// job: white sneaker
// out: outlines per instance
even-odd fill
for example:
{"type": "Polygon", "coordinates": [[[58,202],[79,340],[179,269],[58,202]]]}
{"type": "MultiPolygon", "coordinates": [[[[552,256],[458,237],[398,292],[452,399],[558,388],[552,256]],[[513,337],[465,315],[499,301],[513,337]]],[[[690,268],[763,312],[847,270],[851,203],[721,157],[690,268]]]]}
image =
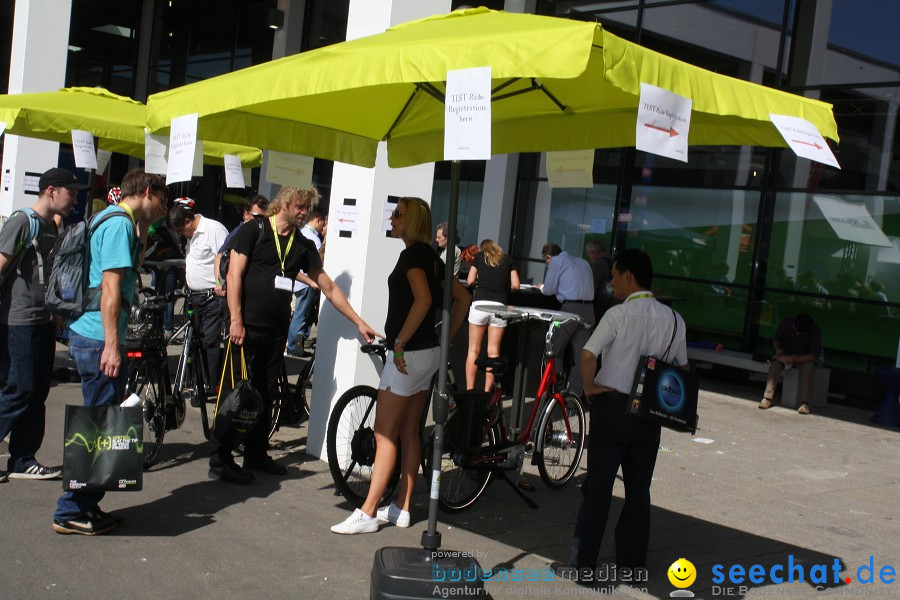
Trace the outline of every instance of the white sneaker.
{"type": "Polygon", "coordinates": [[[393,502],[388,506],[381,507],[377,511],[377,519],[382,522],[391,523],[402,528],[407,528],[410,524],[410,512],[399,509],[393,502]]]}
{"type": "Polygon", "coordinates": [[[331,531],[338,534],[351,535],[355,534],[376,532],[379,527],[379,521],[375,518],[367,515],[359,509],[355,509],[353,513],[344,521],[331,527],[331,531]]]}

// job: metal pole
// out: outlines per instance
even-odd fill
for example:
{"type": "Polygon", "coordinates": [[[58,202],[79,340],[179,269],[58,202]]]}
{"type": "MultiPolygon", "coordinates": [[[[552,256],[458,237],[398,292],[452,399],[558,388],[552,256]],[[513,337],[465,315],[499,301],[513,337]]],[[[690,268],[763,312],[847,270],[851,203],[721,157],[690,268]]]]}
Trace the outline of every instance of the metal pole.
{"type": "Polygon", "coordinates": [[[433,413],[435,425],[428,522],[428,528],[422,535],[421,543],[428,556],[440,547],[441,536],[437,529],[437,516],[440,481],[441,457],[443,449],[444,430],[448,415],[448,402],[449,398],[448,381],[449,348],[450,344],[450,311],[452,299],[452,287],[455,276],[453,269],[455,258],[454,246],[456,237],[460,171],[461,166],[459,160],[454,160],[451,164],[449,211],[447,230],[447,247],[445,255],[445,271],[443,295],[442,322],[440,342],[441,356],[438,379],[438,393],[434,400],[433,413]]]}

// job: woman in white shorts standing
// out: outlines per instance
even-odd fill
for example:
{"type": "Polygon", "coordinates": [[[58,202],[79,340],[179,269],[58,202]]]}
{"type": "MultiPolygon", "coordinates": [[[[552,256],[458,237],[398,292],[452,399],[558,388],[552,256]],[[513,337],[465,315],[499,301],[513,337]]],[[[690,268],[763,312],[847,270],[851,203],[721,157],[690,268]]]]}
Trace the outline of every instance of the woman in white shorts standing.
{"type": "MultiPolygon", "coordinates": [[[[421,454],[419,423],[432,377],[439,367],[440,351],[438,337],[434,327],[436,313],[443,291],[444,265],[430,245],[432,228],[430,209],[422,199],[409,197],[400,199],[391,216],[392,236],[401,238],[406,246],[388,280],[389,300],[385,331],[389,352],[379,385],[375,422],[376,454],[368,495],[362,507],[356,510],[344,521],[330,528],[333,532],[341,534],[367,533],[377,531],[380,521],[407,528],[410,524],[409,507],[421,454]],[[378,507],[398,458],[398,440],[402,449],[401,462],[401,477],[397,488],[395,501],[388,506],[378,507]]],[[[469,294],[454,277],[452,296],[454,300],[450,318],[451,338],[462,323],[469,303],[469,294]]]]}
{"type": "MultiPolygon", "coordinates": [[[[469,338],[466,365],[466,389],[473,389],[477,373],[475,362],[480,353],[483,339],[486,329],[488,335],[487,356],[492,358],[500,356],[500,347],[507,321],[477,308],[481,306],[496,306],[506,308],[509,290],[518,290],[520,286],[519,278],[510,258],[494,240],[486,239],[480,243],[480,249],[468,273],[467,283],[474,288],[473,302],[469,312],[469,338]]],[[[485,373],[485,391],[490,391],[494,378],[493,374],[485,373]]]]}

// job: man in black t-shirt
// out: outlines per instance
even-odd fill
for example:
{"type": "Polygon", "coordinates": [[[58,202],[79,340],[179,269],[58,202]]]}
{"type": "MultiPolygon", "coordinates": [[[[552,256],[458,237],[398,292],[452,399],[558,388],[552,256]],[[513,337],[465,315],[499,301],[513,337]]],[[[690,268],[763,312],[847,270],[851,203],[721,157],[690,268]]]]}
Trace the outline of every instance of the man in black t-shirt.
{"type": "Polygon", "coordinates": [[[306,272],[336,309],[354,323],[365,340],[370,343],[377,334],[351,307],[344,294],[324,271],[320,257],[313,244],[297,230],[305,222],[315,190],[305,190],[284,186],[269,206],[267,218],[249,222],[240,228],[232,241],[226,289],[226,295],[231,320],[230,337],[233,344],[242,345],[249,365],[251,382],[262,396],[265,406],[262,416],[244,440],[244,469],[237,466],[232,455],[232,448],[223,446],[212,436],[211,442],[215,451],[210,460],[209,477],[235,483],[248,483],[255,478],[247,468],[283,476],[287,470],[266,454],[267,440],[271,415],[271,394],[280,372],[291,315],[290,309],[294,281],[301,270],[306,272]]]}

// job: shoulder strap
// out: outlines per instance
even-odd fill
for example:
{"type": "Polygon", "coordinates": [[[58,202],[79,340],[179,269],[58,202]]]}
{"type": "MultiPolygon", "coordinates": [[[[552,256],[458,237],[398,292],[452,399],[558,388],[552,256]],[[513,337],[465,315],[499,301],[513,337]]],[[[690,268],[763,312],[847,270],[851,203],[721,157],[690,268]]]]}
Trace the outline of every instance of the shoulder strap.
{"type": "MultiPolygon", "coordinates": [[[[669,360],[668,356],[675,338],[676,333],[677,329],[677,317],[675,312],[673,308],[669,307],[672,312],[673,318],[673,331],[670,340],[669,344],[665,353],[665,357],[663,360],[667,363],[669,360]]],[[[680,366],[679,364],[675,366],[680,366]]]]}

